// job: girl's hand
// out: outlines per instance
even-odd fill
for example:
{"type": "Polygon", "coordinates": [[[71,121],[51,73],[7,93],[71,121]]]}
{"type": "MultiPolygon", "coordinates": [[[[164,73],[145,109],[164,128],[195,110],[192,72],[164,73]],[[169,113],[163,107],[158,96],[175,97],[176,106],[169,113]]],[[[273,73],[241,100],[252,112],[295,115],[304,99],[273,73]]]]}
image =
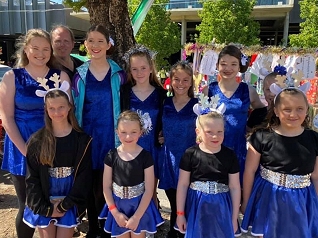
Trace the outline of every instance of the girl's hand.
{"type": "Polygon", "coordinates": [[[123,228],[125,228],[128,220],[128,217],[124,214],[118,211],[115,215],[113,215],[116,221],[116,222],[118,225],[119,226],[123,228]]]}
{"type": "Polygon", "coordinates": [[[65,214],[65,212],[59,212],[57,208],[58,204],[59,206],[60,201],[55,201],[57,202],[53,203],[54,207],[53,210],[52,217],[56,217],[54,218],[59,217],[63,217],[65,214]]]}
{"type": "Polygon", "coordinates": [[[180,230],[180,232],[184,233],[186,232],[187,224],[186,220],[184,215],[178,215],[177,218],[176,222],[179,230],[180,230]]]}
{"type": "Polygon", "coordinates": [[[138,225],[139,225],[140,219],[139,219],[133,215],[131,218],[129,218],[128,222],[126,224],[126,228],[131,230],[134,231],[137,229],[138,225]]]}

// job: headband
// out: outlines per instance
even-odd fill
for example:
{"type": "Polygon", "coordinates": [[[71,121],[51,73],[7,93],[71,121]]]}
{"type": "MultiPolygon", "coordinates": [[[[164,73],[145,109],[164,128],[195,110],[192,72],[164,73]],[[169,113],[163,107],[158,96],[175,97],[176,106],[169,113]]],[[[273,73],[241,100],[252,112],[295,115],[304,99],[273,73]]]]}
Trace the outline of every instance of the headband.
{"type": "Polygon", "coordinates": [[[198,103],[193,106],[193,110],[196,115],[198,116],[207,114],[211,112],[215,112],[220,114],[223,115],[226,109],[226,107],[224,103],[223,103],[219,106],[217,106],[219,99],[220,99],[218,94],[214,96],[209,98],[209,97],[204,95],[201,93],[198,98],[199,99],[199,103],[198,103]]]}
{"type": "Polygon", "coordinates": [[[70,85],[67,81],[63,81],[59,88],[59,84],[60,80],[59,77],[56,73],[48,79],[55,82],[54,84],[54,88],[49,88],[46,84],[48,80],[44,78],[37,78],[37,80],[40,84],[40,86],[44,87],[45,90],[36,90],[35,93],[38,97],[43,97],[45,102],[47,93],[53,91],[57,90],[62,91],[68,96],[68,100],[71,101],[70,96],[67,91],[70,87],[70,85]]]}

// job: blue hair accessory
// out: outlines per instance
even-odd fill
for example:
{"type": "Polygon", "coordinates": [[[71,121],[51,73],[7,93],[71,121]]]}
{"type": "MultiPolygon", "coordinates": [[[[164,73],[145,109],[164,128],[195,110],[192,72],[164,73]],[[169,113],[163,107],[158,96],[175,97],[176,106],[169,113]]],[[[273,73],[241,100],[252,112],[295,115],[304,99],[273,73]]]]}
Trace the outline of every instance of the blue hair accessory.
{"type": "Polygon", "coordinates": [[[287,70],[286,67],[280,65],[276,65],[278,66],[275,66],[274,71],[275,72],[279,74],[280,75],[286,75],[287,74],[287,70]]]}

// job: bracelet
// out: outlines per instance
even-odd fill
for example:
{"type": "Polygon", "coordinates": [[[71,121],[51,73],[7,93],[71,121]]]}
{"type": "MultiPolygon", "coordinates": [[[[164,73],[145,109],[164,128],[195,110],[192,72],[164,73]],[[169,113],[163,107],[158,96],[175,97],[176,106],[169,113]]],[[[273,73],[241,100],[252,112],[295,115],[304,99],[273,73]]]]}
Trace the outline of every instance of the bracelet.
{"type": "Polygon", "coordinates": [[[116,205],[114,204],[110,206],[108,206],[109,211],[110,211],[116,208],[116,205]]]}
{"type": "Polygon", "coordinates": [[[181,216],[185,215],[185,212],[181,211],[178,211],[176,212],[177,216],[181,216]]]}

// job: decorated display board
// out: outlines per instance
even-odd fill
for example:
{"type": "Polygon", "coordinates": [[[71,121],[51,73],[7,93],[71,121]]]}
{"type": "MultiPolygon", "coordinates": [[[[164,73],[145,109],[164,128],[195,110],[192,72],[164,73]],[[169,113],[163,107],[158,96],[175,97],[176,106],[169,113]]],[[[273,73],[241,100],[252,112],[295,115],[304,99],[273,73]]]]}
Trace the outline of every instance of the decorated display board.
{"type": "MultiPolygon", "coordinates": [[[[235,44],[242,52],[250,57],[250,66],[248,70],[245,74],[242,79],[249,84],[255,84],[259,93],[262,94],[262,81],[266,75],[274,71],[285,72],[281,77],[277,77],[277,80],[283,81],[287,78],[292,78],[298,85],[310,80],[311,88],[307,93],[308,100],[311,104],[315,104],[317,100],[317,91],[318,77],[316,77],[316,49],[287,48],[277,47],[264,47],[256,46],[246,47],[242,45],[235,44]]],[[[189,43],[184,46],[183,59],[190,55],[193,56],[193,68],[194,72],[209,76],[209,78],[215,79],[217,74],[216,66],[218,57],[218,54],[225,45],[221,44],[202,45],[195,43],[189,43]]],[[[196,87],[197,91],[200,87],[196,87]]]]}

